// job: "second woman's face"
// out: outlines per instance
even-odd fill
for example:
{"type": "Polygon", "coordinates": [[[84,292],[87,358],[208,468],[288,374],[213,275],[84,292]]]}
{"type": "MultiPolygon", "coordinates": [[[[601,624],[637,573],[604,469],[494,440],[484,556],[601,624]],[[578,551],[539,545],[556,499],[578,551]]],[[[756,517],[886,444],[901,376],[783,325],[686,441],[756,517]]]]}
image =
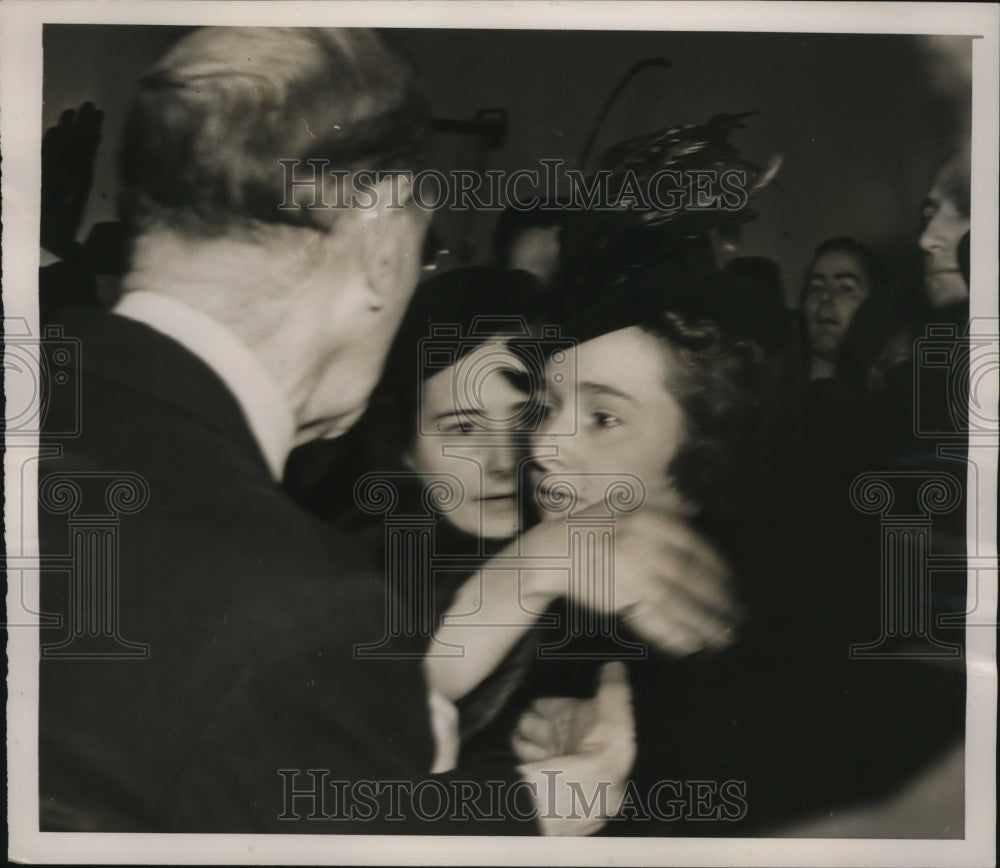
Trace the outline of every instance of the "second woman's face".
{"type": "Polygon", "coordinates": [[[547,394],[550,406],[548,418],[533,447],[537,471],[533,480],[540,492],[543,509],[547,494],[565,473],[564,479],[579,493],[581,505],[601,502],[615,478],[639,478],[647,500],[678,509],[682,506],[668,478],[668,466],[687,437],[684,411],[669,391],[680,361],[659,339],[637,327],[629,327],[584,342],[568,352],[569,359],[548,371],[547,394]],[[575,414],[575,426],[567,414],[575,414]]]}
{"type": "Polygon", "coordinates": [[[517,534],[519,527],[518,490],[518,467],[527,457],[527,449],[517,445],[517,421],[528,397],[515,381],[515,376],[524,372],[523,363],[500,342],[482,345],[451,366],[435,373],[424,381],[419,412],[419,429],[406,463],[430,484],[435,474],[450,474],[459,479],[463,490],[457,507],[446,513],[447,519],[461,531],[487,539],[510,539],[517,534]]]}

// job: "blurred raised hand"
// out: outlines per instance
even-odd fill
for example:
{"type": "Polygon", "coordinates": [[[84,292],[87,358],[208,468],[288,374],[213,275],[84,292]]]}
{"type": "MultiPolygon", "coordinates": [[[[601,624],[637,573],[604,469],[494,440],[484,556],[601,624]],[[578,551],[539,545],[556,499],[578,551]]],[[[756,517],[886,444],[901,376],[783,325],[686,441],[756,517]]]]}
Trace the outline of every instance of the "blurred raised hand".
{"type": "MultiPolygon", "coordinates": [[[[651,505],[616,520],[613,560],[601,553],[594,560],[602,567],[584,580],[567,582],[563,572],[551,568],[552,557],[564,557],[567,550],[567,525],[556,519],[537,524],[501,554],[518,559],[518,569],[487,564],[482,576],[474,575],[459,590],[435,633],[434,642],[463,649],[460,655],[429,653],[423,665],[430,684],[453,702],[466,695],[489,676],[553,601],[566,595],[570,604],[608,616],[616,616],[640,638],[675,658],[703,651],[720,651],[733,644],[746,615],[739,604],[733,572],[714,546],[691,526],[684,514],[651,505]]],[[[605,508],[589,506],[579,514],[603,516],[605,508]]]]}
{"type": "Polygon", "coordinates": [[[62,113],[57,125],[47,130],[42,138],[41,173],[41,246],[59,257],[66,258],[78,250],[77,237],[93,182],[96,155],[101,138],[103,114],[92,102],[86,102],[77,109],[68,109],[62,113]]]}
{"type": "Polygon", "coordinates": [[[703,650],[720,650],[732,644],[744,619],[737,597],[735,578],[729,566],[711,543],[691,527],[685,518],[654,509],[645,509],[619,520],[616,531],[612,606],[619,616],[637,635],[669,653],[683,656],[703,650]]]}

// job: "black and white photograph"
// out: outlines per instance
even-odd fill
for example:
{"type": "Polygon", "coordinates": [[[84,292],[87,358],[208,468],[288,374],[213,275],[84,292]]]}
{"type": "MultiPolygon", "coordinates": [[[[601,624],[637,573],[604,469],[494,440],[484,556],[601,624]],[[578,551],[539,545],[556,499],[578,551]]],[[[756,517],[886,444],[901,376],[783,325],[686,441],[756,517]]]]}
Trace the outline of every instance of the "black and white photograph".
{"type": "Polygon", "coordinates": [[[995,865],[998,372],[998,5],[968,3],[12,2],[0,6],[9,861],[13,862],[175,864],[995,865]]]}

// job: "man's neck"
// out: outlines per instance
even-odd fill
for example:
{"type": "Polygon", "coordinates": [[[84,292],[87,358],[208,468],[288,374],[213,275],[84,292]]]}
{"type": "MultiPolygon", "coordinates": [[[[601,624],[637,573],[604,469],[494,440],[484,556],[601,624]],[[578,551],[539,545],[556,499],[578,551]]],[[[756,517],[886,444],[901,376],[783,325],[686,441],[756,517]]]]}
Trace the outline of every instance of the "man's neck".
{"type": "Polygon", "coordinates": [[[272,466],[278,460],[276,443],[284,441],[289,424],[294,432],[293,385],[283,379],[270,361],[269,342],[281,326],[280,307],[269,302],[280,294],[275,273],[277,256],[271,258],[263,248],[248,241],[229,237],[191,239],[166,230],[148,232],[136,240],[131,270],[124,280],[121,313],[141,320],[182,343],[215,370],[238,399],[272,466]],[[259,394],[253,395],[253,382],[260,382],[259,394]]]}
{"type": "Polygon", "coordinates": [[[176,298],[237,332],[243,330],[241,323],[248,320],[247,309],[271,291],[268,257],[262,256],[260,248],[250,242],[229,237],[190,238],[168,230],[150,230],[135,241],[131,270],[122,283],[125,291],[153,291],[176,298]]]}
{"type": "Polygon", "coordinates": [[[286,232],[279,226],[272,235],[282,243],[265,245],[248,237],[221,236],[202,239],[192,238],[167,230],[150,230],[136,240],[131,271],[123,281],[124,292],[148,291],[171,297],[204,314],[234,334],[254,355],[269,373],[293,407],[309,369],[295,353],[306,354],[308,336],[294,330],[288,321],[294,311],[295,248],[290,226],[286,232]],[[280,344],[280,358],[277,362],[275,346],[280,344]]]}

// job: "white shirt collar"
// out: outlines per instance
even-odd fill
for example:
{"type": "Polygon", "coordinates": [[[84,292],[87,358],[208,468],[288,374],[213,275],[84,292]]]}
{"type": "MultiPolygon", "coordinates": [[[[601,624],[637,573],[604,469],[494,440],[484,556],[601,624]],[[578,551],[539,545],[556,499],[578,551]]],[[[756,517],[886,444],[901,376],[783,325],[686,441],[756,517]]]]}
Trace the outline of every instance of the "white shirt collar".
{"type": "Polygon", "coordinates": [[[181,344],[211,368],[230,390],[236,399],[275,479],[281,480],[285,463],[293,445],[295,433],[294,415],[287,399],[274,380],[254,354],[234,333],[214,319],[173,297],[153,291],[137,290],[125,294],[113,309],[114,313],[144,323],[181,344]]]}

